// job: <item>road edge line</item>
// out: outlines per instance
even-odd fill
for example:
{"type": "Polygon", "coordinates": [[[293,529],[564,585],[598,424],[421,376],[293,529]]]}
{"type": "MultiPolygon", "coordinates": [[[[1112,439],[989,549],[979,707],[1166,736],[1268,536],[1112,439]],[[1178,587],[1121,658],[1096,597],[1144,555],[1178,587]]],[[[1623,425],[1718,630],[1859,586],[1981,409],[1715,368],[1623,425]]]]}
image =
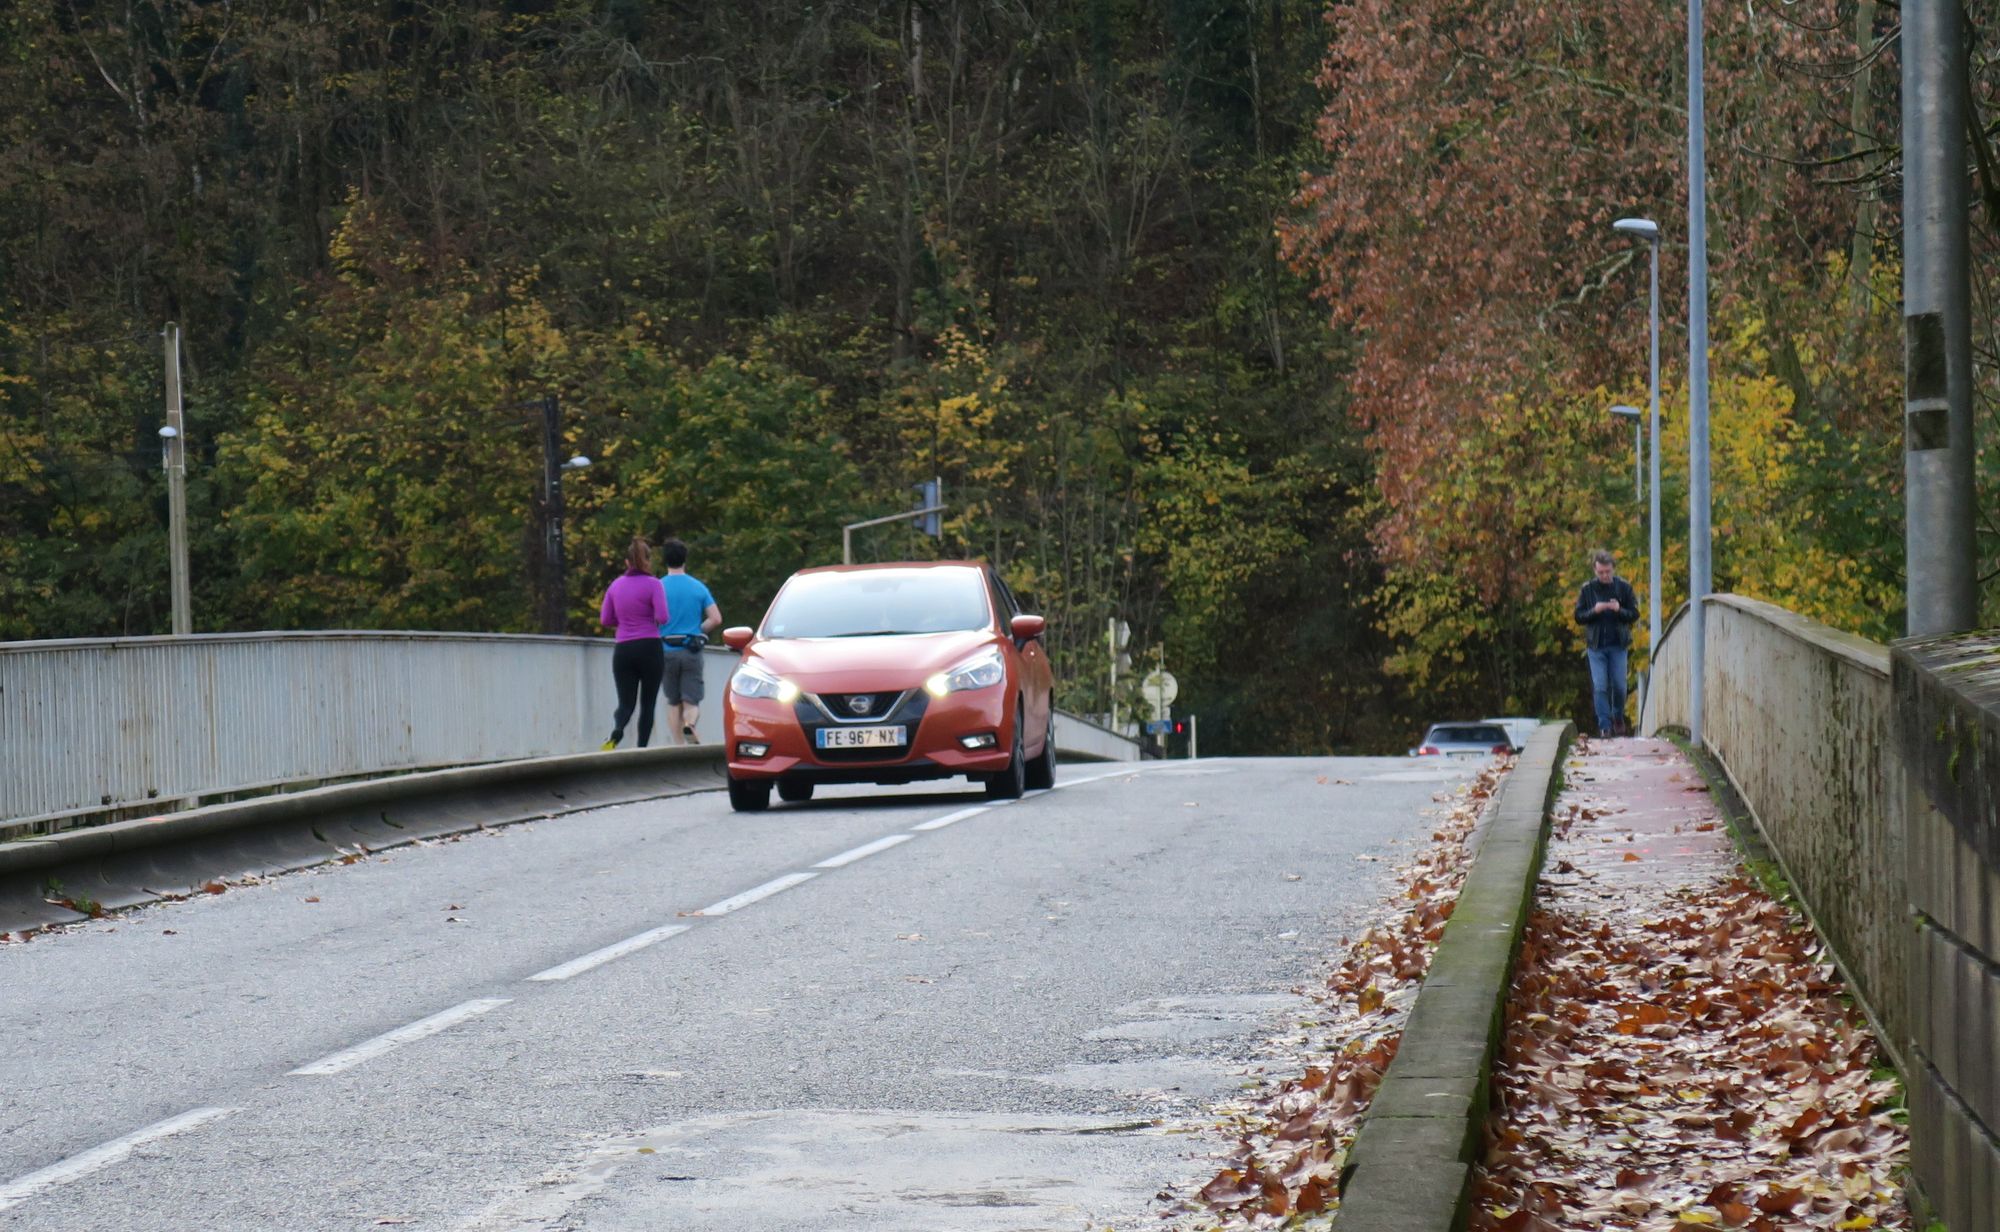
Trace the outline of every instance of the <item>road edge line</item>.
{"type": "Polygon", "coordinates": [[[171,1117],[65,1158],[43,1168],[0,1184],[0,1212],[122,1161],[140,1147],[202,1126],[238,1111],[231,1107],[205,1106],[171,1117]]]}
{"type": "Polygon", "coordinates": [[[1495,801],[1493,813],[1401,1036],[1398,1050],[1347,1154],[1340,1180],[1341,1201],[1334,1225],[1345,1232],[1393,1228],[1398,1232],[1448,1232],[1463,1227],[1471,1204],[1472,1167],[1481,1147],[1490,1085],[1513,966],[1542,867],[1553,801],[1561,785],[1563,761],[1576,728],[1565,722],[1544,724],[1530,737],[1495,801]]]}

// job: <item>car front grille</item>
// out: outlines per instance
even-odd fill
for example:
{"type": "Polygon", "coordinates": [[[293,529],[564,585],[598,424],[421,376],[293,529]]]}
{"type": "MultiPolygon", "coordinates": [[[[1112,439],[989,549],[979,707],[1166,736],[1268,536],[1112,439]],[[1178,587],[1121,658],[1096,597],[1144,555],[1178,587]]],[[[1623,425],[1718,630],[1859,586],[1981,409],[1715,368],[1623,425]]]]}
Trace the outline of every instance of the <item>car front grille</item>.
{"type": "Polygon", "coordinates": [[[908,759],[915,745],[921,721],[927,709],[929,695],[921,689],[854,694],[804,695],[794,705],[794,712],[804,732],[813,759],[825,763],[892,763],[908,759]],[[817,733],[821,728],[860,726],[906,726],[909,741],[901,747],[820,749],[817,733]],[[850,700],[857,696],[870,698],[869,714],[855,714],[850,700]]]}

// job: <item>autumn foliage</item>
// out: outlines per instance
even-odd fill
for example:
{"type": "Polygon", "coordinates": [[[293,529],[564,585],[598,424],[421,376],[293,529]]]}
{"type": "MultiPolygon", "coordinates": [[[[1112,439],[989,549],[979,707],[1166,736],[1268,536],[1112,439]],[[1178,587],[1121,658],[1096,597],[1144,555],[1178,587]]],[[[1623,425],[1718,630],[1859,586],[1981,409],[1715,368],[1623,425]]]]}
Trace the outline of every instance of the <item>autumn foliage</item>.
{"type": "MultiPolygon", "coordinates": [[[[1632,501],[1631,434],[1607,406],[1646,402],[1646,249],[1611,232],[1612,220],[1638,214],[1662,224],[1664,410],[1670,425],[1686,424],[1685,9],[1636,2],[1359,0],[1329,9],[1329,51],[1319,77],[1329,99],[1317,132],[1326,164],[1302,180],[1295,215],[1281,228],[1287,257],[1313,277],[1333,326],[1358,337],[1352,406],[1377,456],[1381,514],[1373,535],[1390,569],[1384,609],[1407,675],[1501,704],[1567,709],[1576,694],[1575,635],[1560,610],[1594,545],[1622,545],[1624,573],[1643,581],[1641,519],[1632,501]]],[[[1718,482],[1717,588],[1755,592],[1871,633],[1885,628],[1880,579],[1893,579],[1897,365],[1893,255],[1879,241],[1885,211],[1871,184],[1836,185],[1830,166],[1870,166],[1877,130],[1893,131],[1892,71],[1875,59],[1875,10],[1822,4],[1710,7],[1707,40],[1716,466],[1745,478],[1729,450],[1756,445],[1737,420],[1811,441],[1791,471],[1759,470],[1733,488],[1718,482]],[[1835,599],[1819,599],[1796,566],[1815,555],[1857,559],[1868,574],[1835,599]],[[1777,528],[1746,551],[1731,543],[1732,522],[1777,528]],[[1861,488],[1862,501],[1828,500],[1829,475],[1861,488]]],[[[1667,452],[1664,520],[1671,551],[1685,562],[1685,426],[1677,453],[1667,452]]],[[[1685,589],[1670,569],[1667,611],[1685,589]]]]}

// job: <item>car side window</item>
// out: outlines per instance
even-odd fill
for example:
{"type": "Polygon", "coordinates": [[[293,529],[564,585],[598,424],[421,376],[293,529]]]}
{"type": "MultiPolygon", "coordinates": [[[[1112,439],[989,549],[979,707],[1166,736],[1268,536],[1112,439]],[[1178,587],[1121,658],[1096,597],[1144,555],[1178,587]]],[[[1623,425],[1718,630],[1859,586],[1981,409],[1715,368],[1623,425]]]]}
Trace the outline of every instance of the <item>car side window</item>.
{"type": "Polygon", "coordinates": [[[1021,610],[1012,593],[995,570],[988,568],[987,575],[994,593],[996,610],[1000,613],[1002,624],[1006,624],[1015,615],[1019,614],[1021,610]]]}

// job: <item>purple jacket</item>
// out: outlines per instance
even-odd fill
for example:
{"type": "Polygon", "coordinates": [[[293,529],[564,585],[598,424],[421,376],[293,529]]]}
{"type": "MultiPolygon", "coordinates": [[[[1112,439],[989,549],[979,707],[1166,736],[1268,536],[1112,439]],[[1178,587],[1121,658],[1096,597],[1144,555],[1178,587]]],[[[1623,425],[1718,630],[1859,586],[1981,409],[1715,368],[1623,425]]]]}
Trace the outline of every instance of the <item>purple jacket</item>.
{"type": "Polygon", "coordinates": [[[654,575],[633,570],[629,570],[609,586],[602,601],[600,623],[605,627],[615,627],[618,642],[660,637],[660,626],[669,620],[664,588],[654,575]]]}

